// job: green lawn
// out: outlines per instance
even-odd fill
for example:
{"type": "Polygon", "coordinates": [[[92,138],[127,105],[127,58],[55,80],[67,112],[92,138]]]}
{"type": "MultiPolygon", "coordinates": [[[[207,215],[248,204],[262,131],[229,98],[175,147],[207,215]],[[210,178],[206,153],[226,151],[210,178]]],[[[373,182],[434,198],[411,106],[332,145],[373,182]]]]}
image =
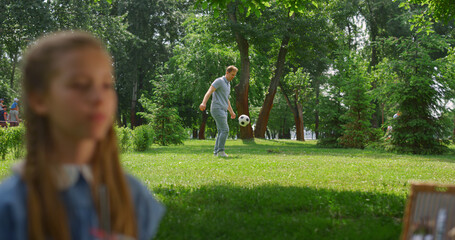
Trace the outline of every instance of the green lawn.
{"type": "MultiPolygon", "coordinates": [[[[212,154],[213,140],[201,141],[188,139],[183,146],[160,147],[154,146],[146,153],[131,153],[123,155],[123,164],[132,173],[144,181],[161,201],[167,206],[167,213],[161,225],[157,239],[398,239],[401,229],[401,223],[410,181],[427,181],[443,183],[455,183],[455,155],[427,156],[400,155],[373,150],[327,149],[316,147],[315,142],[277,141],[258,140],[244,143],[240,140],[228,140],[226,152],[231,156],[226,159],[215,158],[212,154]]],[[[0,161],[0,178],[4,177],[7,169],[13,161],[0,161]]]]}

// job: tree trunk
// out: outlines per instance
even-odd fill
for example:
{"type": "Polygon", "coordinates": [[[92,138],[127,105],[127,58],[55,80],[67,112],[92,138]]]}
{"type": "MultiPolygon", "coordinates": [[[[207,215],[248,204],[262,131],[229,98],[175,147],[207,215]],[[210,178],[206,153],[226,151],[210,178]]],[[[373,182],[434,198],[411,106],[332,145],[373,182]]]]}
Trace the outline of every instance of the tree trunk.
{"type": "Polygon", "coordinates": [[[192,138],[194,139],[198,138],[198,130],[197,129],[193,129],[192,134],[192,138]]]}
{"type": "Polygon", "coordinates": [[[320,84],[318,79],[316,82],[315,90],[316,90],[315,108],[315,134],[317,140],[319,137],[319,110],[318,110],[320,90],[320,84]]]}
{"type": "MultiPolygon", "coordinates": [[[[236,99],[236,104],[238,115],[244,114],[250,116],[249,112],[248,101],[249,80],[250,76],[249,48],[248,40],[244,36],[239,33],[237,29],[232,28],[240,52],[241,64],[239,71],[240,71],[239,83],[234,87],[235,91],[236,99]]],[[[240,128],[240,139],[254,139],[252,128],[250,124],[245,127],[240,128]]],[[[237,24],[236,11],[237,11],[235,5],[228,13],[230,20],[235,24],[237,24]]]]}
{"type": "Polygon", "coordinates": [[[293,114],[296,128],[296,136],[297,140],[302,141],[304,141],[304,130],[303,113],[302,104],[298,103],[297,99],[294,99],[293,104],[290,100],[286,93],[285,93],[281,85],[280,86],[283,90],[283,94],[285,98],[287,104],[291,110],[293,114]]]}
{"type": "Polygon", "coordinates": [[[136,121],[136,113],[137,95],[137,91],[138,83],[137,79],[134,79],[133,86],[132,94],[131,109],[130,117],[131,123],[131,128],[134,129],[136,121]]]}
{"type": "Polygon", "coordinates": [[[198,139],[205,139],[205,133],[206,125],[208,117],[208,115],[206,111],[202,111],[202,119],[199,131],[199,134],[198,139]]]}
{"type": "Polygon", "coordinates": [[[276,67],[275,74],[270,83],[268,91],[265,98],[264,102],[260,111],[254,132],[255,138],[265,138],[265,134],[267,127],[268,121],[273,104],[274,97],[276,93],[278,85],[282,75],[284,69],[285,59],[288,50],[287,48],[290,38],[288,35],[283,38],[281,46],[279,51],[278,58],[276,63],[276,67]]]}
{"type": "Polygon", "coordinates": [[[127,127],[128,126],[127,123],[127,116],[126,111],[123,115],[122,119],[123,123],[122,121],[123,127],[127,127]]]}
{"type": "MultiPolygon", "coordinates": [[[[378,35],[378,28],[373,11],[372,10],[370,1],[366,1],[367,5],[370,16],[369,20],[369,24],[371,48],[371,58],[369,68],[368,70],[371,74],[371,72],[379,62],[379,58],[376,44],[376,40],[378,35]]],[[[375,106],[374,111],[372,115],[371,122],[373,128],[378,128],[379,126],[379,115],[380,109],[378,105],[378,101],[373,99],[372,104],[375,106]]],[[[377,82],[373,80],[372,85],[372,89],[375,89],[377,86],[377,82]]]]}
{"type": "Polygon", "coordinates": [[[17,60],[18,54],[16,53],[13,58],[12,70],[10,80],[10,87],[13,88],[14,83],[15,69],[16,71],[17,60]]]}
{"type": "MultiPolygon", "coordinates": [[[[143,84],[146,74],[143,70],[143,67],[139,67],[138,69],[139,75],[138,82],[138,86],[136,90],[136,95],[137,97],[139,93],[140,95],[140,90],[143,89],[143,84]]],[[[140,126],[140,125],[144,124],[144,120],[142,116],[136,116],[135,121],[135,126],[140,126]]],[[[138,106],[138,112],[144,112],[144,109],[142,105],[140,103],[138,106]]],[[[136,98],[140,98],[142,96],[140,96],[136,98]]],[[[137,105],[137,100],[136,103],[137,105]]]]}
{"type": "Polygon", "coordinates": [[[303,111],[302,106],[300,103],[296,103],[296,110],[298,114],[296,115],[294,115],[294,119],[296,128],[296,139],[299,141],[305,141],[304,138],[304,130],[303,111]]]}
{"type": "Polygon", "coordinates": [[[117,111],[116,118],[116,124],[118,127],[122,127],[121,115],[120,111],[117,111]]]}
{"type": "Polygon", "coordinates": [[[455,116],[454,119],[454,126],[452,138],[453,138],[453,142],[455,143],[455,116]]]}

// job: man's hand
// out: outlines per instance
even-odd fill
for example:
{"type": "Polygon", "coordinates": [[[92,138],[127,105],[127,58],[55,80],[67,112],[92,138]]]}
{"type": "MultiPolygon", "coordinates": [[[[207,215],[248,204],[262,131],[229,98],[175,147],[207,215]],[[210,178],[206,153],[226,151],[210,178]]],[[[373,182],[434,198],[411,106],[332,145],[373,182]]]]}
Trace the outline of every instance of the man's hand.
{"type": "Polygon", "coordinates": [[[206,104],[201,103],[199,107],[200,110],[203,111],[206,109],[206,104]]]}
{"type": "Polygon", "coordinates": [[[236,118],[236,114],[232,112],[231,115],[231,119],[235,119],[236,118]]]}

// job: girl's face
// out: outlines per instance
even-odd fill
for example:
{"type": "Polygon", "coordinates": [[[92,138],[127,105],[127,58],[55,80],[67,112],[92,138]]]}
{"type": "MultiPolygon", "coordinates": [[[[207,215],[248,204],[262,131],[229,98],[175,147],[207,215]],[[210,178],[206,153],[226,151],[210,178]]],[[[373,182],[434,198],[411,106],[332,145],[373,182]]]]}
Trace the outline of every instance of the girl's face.
{"type": "Polygon", "coordinates": [[[113,71],[110,59],[105,52],[98,49],[86,47],[78,50],[71,51],[62,55],[56,65],[57,72],[50,82],[49,92],[46,95],[44,103],[45,113],[48,117],[52,129],[69,137],[75,140],[91,139],[95,140],[99,140],[105,137],[107,132],[112,125],[117,105],[117,96],[114,88],[113,71]]]}

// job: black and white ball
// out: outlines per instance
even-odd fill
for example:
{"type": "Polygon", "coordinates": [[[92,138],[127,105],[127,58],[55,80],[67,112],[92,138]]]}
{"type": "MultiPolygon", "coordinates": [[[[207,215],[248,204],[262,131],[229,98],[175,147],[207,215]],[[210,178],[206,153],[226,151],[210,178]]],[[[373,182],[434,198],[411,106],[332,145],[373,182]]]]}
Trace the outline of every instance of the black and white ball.
{"type": "Polygon", "coordinates": [[[239,125],[243,127],[247,126],[250,122],[250,118],[246,115],[242,115],[238,118],[239,122],[239,125]]]}

